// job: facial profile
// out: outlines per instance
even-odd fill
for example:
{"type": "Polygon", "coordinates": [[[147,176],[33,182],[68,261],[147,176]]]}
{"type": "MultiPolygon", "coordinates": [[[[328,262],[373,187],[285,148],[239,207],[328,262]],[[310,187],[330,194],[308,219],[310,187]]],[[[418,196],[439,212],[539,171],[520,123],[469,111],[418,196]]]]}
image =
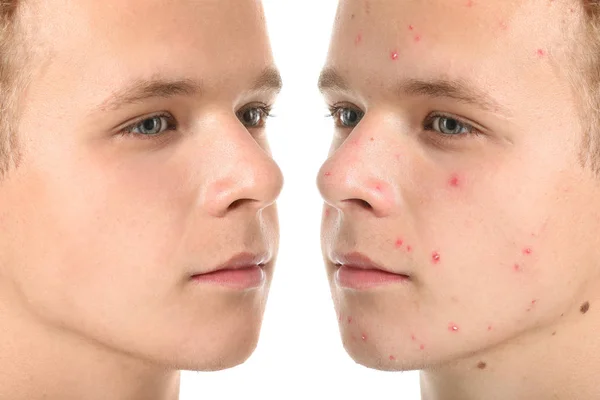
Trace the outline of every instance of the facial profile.
{"type": "Polygon", "coordinates": [[[318,186],[326,202],[322,224],[322,249],[345,350],[360,364],[383,370],[424,369],[423,382],[460,380],[468,375],[482,379],[481,371],[527,375],[534,386],[538,377],[526,362],[543,359],[549,362],[535,367],[541,376],[559,364],[562,371],[575,366],[582,369],[579,350],[565,357],[565,346],[579,339],[589,345],[596,340],[591,333],[596,320],[592,312],[598,291],[598,211],[599,177],[589,166],[584,123],[581,118],[584,101],[572,78],[576,70],[571,41],[583,30],[584,9],[578,1],[376,1],[342,0],[339,5],[328,58],[318,83],[336,123],[330,154],[319,173],[318,186]]]}
{"type": "Polygon", "coordinates": [[[282,174],[270,155],[265,130],[266,121],[281,84],[268,41],[261,2],[253,0],[188,1],[140,0],[120,1],[24,0],[17,5],[17,24],[27,55],[22,81],[28,83],[18,98],[18,165],[6,173],[0,185],[0,217],[3,228],[0,237],[0,305],[7,336],[27,331],[27,341],[17,341],[1,353],[30,360],[26,371],[42,382],[61,382],[53,373],[41,373],[41,364],[58,361],[74,368],[98,368],[97,356],[120,374],[140,377],[150,370],[214,370],[232,367],[245,361],[256,347],[278,248],[278,225],[275,201],[282,188],[282,174]]]}

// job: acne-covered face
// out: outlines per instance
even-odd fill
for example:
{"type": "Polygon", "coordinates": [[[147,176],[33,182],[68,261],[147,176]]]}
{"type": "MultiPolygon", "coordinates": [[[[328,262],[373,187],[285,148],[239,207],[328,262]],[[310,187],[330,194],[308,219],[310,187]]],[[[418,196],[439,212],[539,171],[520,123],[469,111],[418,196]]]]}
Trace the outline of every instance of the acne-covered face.
{"type": "Polygon", "coordinates": [[[274,202],[282,187],[282,174],[270,156],[264,125],[280,84],[272,59],[260,2],[252,0],[188,1],[145,0],[113,1],[52,0],[27,2],[22,18],[35,46],[31,68],[31,81],[21,100],[22,108],[18,136],[23,156],[19,167],[1,184],[3,298],[14,308],[25,308],[39,323],[69,331],[120,352],[179,369],[218,369],[244,362],[256,345],[278,246],[278,225],[274,202]],[[221,273],[205,274],[219,268],[221,273]]]}
{"type": "Polygon", "coordinates": [[[598,220],[597,178],[580,165],[582,125],[578,118],[577,99],[564,69],[569,65],[567,33],[581,19],[581,10],[568,2],[527,1],[376,1],[348,0],[340,2],[328,59],[319,83],[336,122],[331,152],[317,180],[326,202],[322,227],[322,248],[345,349],[360,363],[380,369],[416,369],[464,358],[535,331],[550,336],[553,328],[570,315],[580,315],[589,287],[598,282],[595,268],[598,220]]]}

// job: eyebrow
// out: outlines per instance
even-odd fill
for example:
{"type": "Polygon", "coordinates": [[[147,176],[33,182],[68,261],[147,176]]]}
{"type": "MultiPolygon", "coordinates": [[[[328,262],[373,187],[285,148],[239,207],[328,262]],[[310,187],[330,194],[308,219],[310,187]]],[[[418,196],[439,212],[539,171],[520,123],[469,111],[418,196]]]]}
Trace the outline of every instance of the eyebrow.
{"type": "MultiPolygon", "coordinates": [[[[148,79],[142,79],[134,81],[126,87],[111,94],[109,98],[103,101],[98,108],[101,111],[113,111],[128,105],[135,104],[151,98],[169,98],[177,96],[195,96],[202,93],[202,84],[200,81],[189,79],[170,80],[159,77],[148,79]]],[[[273,67],[266,67],[250,87],[250,92],[264,92],[273,91],[278,94],[282,87],[282,79],[277,69],[273,67]]]]}
{"type": "MultiPolygon", "coordinates": [[[[400,95],[417,96],[426,96],[432,98],[444,97],[453,99],[463,103],[473,105],[487,111],[505,115],[510,115],[509,111],[486,93],[474,87],[464,80],[456,80],[438,79],[430,80],[408,79],[400,82],[395,85],[395,92],[400,95]]],[[[325,68],[320,75],[318,83],[319,90],[323,93],[330,91],[339,91],[343,92],[349,90],[349,84],[335,69],[329,68],[325,68]]]]}

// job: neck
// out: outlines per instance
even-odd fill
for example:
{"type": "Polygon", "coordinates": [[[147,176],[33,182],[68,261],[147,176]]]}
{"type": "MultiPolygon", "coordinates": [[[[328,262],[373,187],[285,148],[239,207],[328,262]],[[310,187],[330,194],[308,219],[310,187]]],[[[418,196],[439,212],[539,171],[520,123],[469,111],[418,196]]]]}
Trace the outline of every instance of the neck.
{"type": "Polygon", "coordinates": [[[179,396],[179,371],[164,368],[122,353],[118,353],[100,344],[81,338],[71,332],[39,322],[24,310],[16,310],[3,306],[0,301],[0,309],[2,317],[2,329],[0,329],[0,398],[8,398],[16,400],[61,399],[69,400],[74,399],[157,400],[177,400],[179,396]]]}
{"type": "Polygon", "coordinates": [[[423,400],[468,400],[485,399],[490,400],[511,399],[515,400],[538,399],[600,399],[600,389],[595,371],[600,371],[600,358],[594,356],[600,349],[600,310],[595,309],[593,300],[589,311],[584,315],[577,310],[570,315],[566,314],[551,326],[531,332],[516,339],[500,345],[474,357],[462,360],[449,365],[421,371],[421,391],[423,400]]]}

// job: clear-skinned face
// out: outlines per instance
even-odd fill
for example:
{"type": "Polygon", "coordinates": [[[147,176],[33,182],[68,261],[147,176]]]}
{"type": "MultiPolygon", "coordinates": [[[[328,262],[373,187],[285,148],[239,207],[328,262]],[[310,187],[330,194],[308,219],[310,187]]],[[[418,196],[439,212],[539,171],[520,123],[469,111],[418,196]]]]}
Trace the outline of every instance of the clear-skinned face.
{"type": "Polygon", "coordinates": [[[23,155],[20,166],[0,185],[2,218],[2,301],[14,309],[27,310],[35,324],[60,328],[112,350],[178,369],[205,370],[225,368],[244,362],[256,346],[278,247],[278,222],[274,203],[282,187],[282,177],[268,150],[264,123],[281,85],[274,66],[260,2],[252,0],[189,1],[143,0],[84,1],[55,0],[27,2],[23,20],[36,44],[30,86],[21,99],[22,109],[18,135],[23,155]],[[217,268],[222,272],[206,275],[217,268]]]}
{"type": "Polygon", "coordinates": [[[598,205],[589,200],[598,197],[598,179],[579,162],[582,133],[575,94],[562,66],[569,64],[565,34],[581,14],[564,2],[530,1],[375,1],[341,0],[328,58],[320,83],[327,104],[332,108],[336,125],[331,151],[318,176],[318,184],[326,203],[322,227],[322,248],[344,345],[351,356],[361,364],[380,369],[418,369],[468,357],[525,335],[538,334],[550,338],[554,329],[571,315],[581,316],[599,279],[595,264],[598,254],[598,205]]]}

